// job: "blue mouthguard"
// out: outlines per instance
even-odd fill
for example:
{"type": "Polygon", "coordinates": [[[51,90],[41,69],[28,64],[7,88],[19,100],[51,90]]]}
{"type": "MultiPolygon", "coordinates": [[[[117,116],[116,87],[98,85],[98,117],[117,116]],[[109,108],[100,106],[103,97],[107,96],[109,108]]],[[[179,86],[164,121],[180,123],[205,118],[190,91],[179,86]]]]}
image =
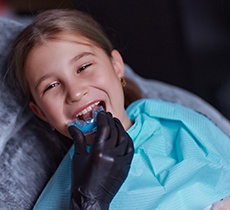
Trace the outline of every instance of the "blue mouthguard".
{"type": "Polygon", "coordinates": [[[77,119],[75,122],[69,123],[68,122],[68,126],[72,126],[72,125],[79,129],[80,130],[86,135],[88,135],[96,131],[97,129],[97,117],[98,113],[104,110],[102,106],[99,106],[101,107],[97,110],[93,110],[92,113],[93,111],[92,116],[92,118],[89,118],[85,121],[77,119]]]}

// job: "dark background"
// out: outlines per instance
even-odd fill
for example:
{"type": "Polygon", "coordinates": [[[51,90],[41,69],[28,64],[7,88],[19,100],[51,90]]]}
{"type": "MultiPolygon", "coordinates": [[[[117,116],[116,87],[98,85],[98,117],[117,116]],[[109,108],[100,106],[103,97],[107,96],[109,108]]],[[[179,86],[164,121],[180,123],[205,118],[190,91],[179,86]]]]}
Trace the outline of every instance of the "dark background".
{"type": "Polygon", "coordinates": [[[147,78],[163,81],[186,89],[198,95],[210,103],[222,112],[226,116],[230,118],[230,84],[230,0],[201,0],[197,1],[179,0],[145,0],[141,1],[135,0],[63,0],[38,1],[26,0],[10,0],[9,4],[13,11],[20,16],[34,14],[42,10],[53,8],[75,8],[89,13],[99,22],[104,26],[106,32],[112,41],[114,45],[121,53],[126,63],[128,64],[140,75],[147,78]]]}

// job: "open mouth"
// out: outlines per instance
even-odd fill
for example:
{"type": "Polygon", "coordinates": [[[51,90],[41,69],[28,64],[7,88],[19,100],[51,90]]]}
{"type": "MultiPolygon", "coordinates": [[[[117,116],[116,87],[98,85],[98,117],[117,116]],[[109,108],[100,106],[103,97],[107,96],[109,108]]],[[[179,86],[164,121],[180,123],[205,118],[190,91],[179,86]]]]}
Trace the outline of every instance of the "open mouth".
{"type": "Polygon", "coordinates": [[[70,123],[68,123],[68,126],[72,126],[73,125],[83,132],[86,135],[90,134],[95,132],[97,128],[97,116],[99,112],[105,110],[105,106],[103,102],[97,102],[89,106],[80,112],[76,115],[76,119],[74,122],[70,123]]]}
{"type": "Polygon", "coordinates": [[[93,113],[98,110],[101,108],[99,107],[103,107],[102,102],[97,102],[95,103],[90,105],[76,115],[76,117],[78,120],[82,120],[85,121],[89,118],[92,118],[93,117],[93,113]]]}

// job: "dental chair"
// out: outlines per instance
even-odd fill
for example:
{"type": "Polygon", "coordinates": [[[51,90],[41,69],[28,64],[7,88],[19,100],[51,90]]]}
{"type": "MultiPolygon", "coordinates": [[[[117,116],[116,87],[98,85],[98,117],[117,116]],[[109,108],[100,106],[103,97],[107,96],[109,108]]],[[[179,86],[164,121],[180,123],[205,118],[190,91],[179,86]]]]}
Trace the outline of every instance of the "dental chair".
{"type": "MultiPolygon", "coordinates": [[[[25,24],[5,18],[0,18],[0,29],[1,27],[0,39],[0,129],[0,209],[13,209],[22,210],[31,209],[43,188],[56,169],[71,145],[71,141],[51,130],[51,128],[35,116],[28,107],[26,99],[18,100],[13,94],[5,80],[7,57],[11,44],[16,35],[25,27],[25,24]]],[[[190,108],[206,116],[230,137],[230,122],[223,116],[212,106],[194,94],[178,87],[156,80],[143,78],[134,72],[136,71],[125,64],[125,76],[135,82],[139,87],[144,97],[150,98],[154,98],[180,104],[190,108]]]]}

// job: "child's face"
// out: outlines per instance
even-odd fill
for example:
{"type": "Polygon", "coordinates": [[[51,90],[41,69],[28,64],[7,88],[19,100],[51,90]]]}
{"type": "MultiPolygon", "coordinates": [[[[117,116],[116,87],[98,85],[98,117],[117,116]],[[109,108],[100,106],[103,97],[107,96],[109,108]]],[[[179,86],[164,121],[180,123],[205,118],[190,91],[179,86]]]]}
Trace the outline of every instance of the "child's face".
{"type": "Polygon", "coordinates": [[[67,34],[59,34],[56,39],[47,41],[43,44],[36,47],[29,54],[26,65],[26,77],[29,83],[30,89],[36,103],[30,102],[30,107],[39,117],[47,122],[57,130],[64,135],[69,136],[67,129],[67,123],[76,119],[76,115],[90,106],[98,102],[103,105],[104,109],[110,112],[122,122],[123,126],[127,129],[131,123],[126,114],[124,107],[123,91],[119,79],[124,75],[124,68],[122,59],[119,53],[115,49],[112,53],[112,58],[108,57],[104,51],[94,45],[86,39],[80,36],[65,33],[67,34]]]}

